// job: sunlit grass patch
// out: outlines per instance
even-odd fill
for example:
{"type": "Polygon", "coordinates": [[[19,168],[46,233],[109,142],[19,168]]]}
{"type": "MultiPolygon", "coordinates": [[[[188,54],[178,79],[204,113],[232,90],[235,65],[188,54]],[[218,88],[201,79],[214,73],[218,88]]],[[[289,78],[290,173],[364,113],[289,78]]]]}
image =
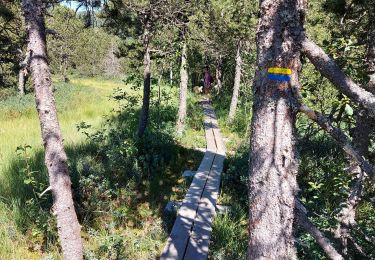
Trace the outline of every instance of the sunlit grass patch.
{"type": "MultiPolygon", "coordinates": [[[[114,102],[108,98],[115,88],[126,86],[120,82],[96,81],[92,79],[76,79],[69,83],[55,83],[56,90],[54,94],[56,99],[59,120],[65,142],[65,144],[74,143],[83,140],[83,135],[77,132],[76,124],[83,121],[95,126],[99,126],[102,121],[102,115],[110,113],[111,109],[113,108],[114,102]]],[[[1,123],[0,132],[0,142],[1,146],[0,157],[0,172],[15,155],[16,146],[27,144],[37,148],[41,147],[41,138],[39,122],[35,107],[33,92],[23,97],[14,96],[0,103],[0,119],[1,123]]]]}
{"type": "MultiPolygon", "coordinates": [[[[118,256],[131,259],[142,259],[157,258],[163,247],[173,220],[164,217],[164,207],[169,200],[182,200],[191,181],[181,177],[184,170],[197,168],[203,156],[201,152],[192,149],[191,143],[205,145],[201,123],[201,108],[192,101],[188,126],[185,136],[187,142],[179,142],[173,133],[177,109],[178,88],[165,85],[160,87],[160,107],[158,100],[158,88],[154,87],[152,95],[149,126],[144,137],[140,139],[136,136],[142,88],[125,85],[121,80],[89,79],[72,78],[70,83],[55,82],[55,94],[59,119],[65,142],[77,213],[81,224],[85,247],[85,254],[88,259],[98,259],[118,256]]],[[[0,256],[5,259],[19,258],[23,249],[32,256],[27,259],[33,259],[34,255],[61,258],[57,237],[55,221],[51,214],[52,199],[50,192],[38,197],[48,186],[48,177],[44,162],[44,155],[40,134],[39,123],[35,109],[33,94],[27,94],[23,106],[17,105],[22,98],[14,97],[0,104],[0,109],[8,116],[0,118],[2,122],[0,141],[2,145],[0,196],[10,198],[4,205],[14,205],[4,217],[6,222],[15,227],[19,235],[15,241],[5,240],[0,242],[0,256]],[[14,254],[6,248],[18,247],[14,254]],[[16,113],[12,113],[12,108],[19,108],[16,113]]]]}

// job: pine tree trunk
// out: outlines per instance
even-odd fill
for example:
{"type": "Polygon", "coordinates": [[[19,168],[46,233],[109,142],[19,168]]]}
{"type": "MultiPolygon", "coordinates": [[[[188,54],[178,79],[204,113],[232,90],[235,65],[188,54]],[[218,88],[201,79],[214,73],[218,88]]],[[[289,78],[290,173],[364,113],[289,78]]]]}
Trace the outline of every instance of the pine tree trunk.
{"type": "Polygon", "coordinates": [[[71,182],[68,170],[67,157],[63,145],[63,140],[57,116],[56,106],[51,88],[51,77],[48,65],[48,59],[46,45],[46,38],[44,20],[41,0],[23,0],[23,7],[28,36],[28,48],[31,52],[31,60],[30,64],[33,86],[35,91],[36,105],[40,121],[42,135],[45,151],[45,163],[47,167],[49,175],[50,188],[53,196],[53,214],[56,216],[58,232],[64,257],[64,259],[74,260],[83,258],[83,251],[80,233],[80,225],[78,222],[72,197],[71,182]]]}
{"type": "Polygon", "coordinates": [[[260,5],[260,17],[257,30],[257,69],[255,77],[253,91],[254,95],[253,114],[251,129],[252,134],[250,152],[249,189],[249,236],[248,259],[297,259],[296,250],[294,245],[293,228],[295,201],[297,189],[296,177],[298,169],[298,162],[295,145],[296,137],[295,121],[296,117],[296,110],[294,106],[296,101],[291,87],[298,87],[298,81],[300,66],[300,48],[297,42],[303,35],[303,5],[302,0],[261,0],[260,5]],[[268,79],[267,69],[271,67],[290,68],[292,73],[290,81],[277,81],[268,79]]]}
{"type": "Polygon", "coordinates": [[[26,75],[24,67],[23,69],[22,67],[19,71],[19,75],[18,80],[19,78],[18,87],[18,91],[20,95],[25,95],[25,89],[26,75]]]}
{"type": "Polygon", "coordinates": [[[67,74],[68,66],[68,59],[66,54],[63,55],[62,66],[62,71],[63,81],[67,83],[68,81],[69,83],[69,79],[67,74]]]}
{"type": "Polygon", "coordinates": [[[178,134],[182,134],[183,131],[185,127],[185,122],[187,111],[187,88],[188,82],[187,61],[187,46],[186,42],[184,42],[182,50],[181,58],[180,79],[180,87],[179,102],[179,106],[177,124],[176,128],[178,134]]]}
{"type": "Polygon", "coordinates": [[[151,60],[150,56],[149,37],[149,33],[147,29],[146,28],[144,35],[143,43],[144,45],[144,79],[143,100],[142,109],[138,127],[138,137],[142,137],[146,129],[148,123],[149,115],[150,98],[151,86],[151,60]]]}
{"type": "Polygon", "coordinates": [[[217,89],[217,93],[221,93],[220,92],[222,89],[222,68],[223,64],[222,55],[219,55],[218,59],[217,57],[216,68],[216,73],[217,89]]]}
{"type": "Polygon", "coordinates": [[[241,74],[242,60],[241,55],[242,41],[240,40],[237,45],[236,60],[235,75],[233,91],[228,118],[230,123],[234,118],[235,117],[238,101],[239,92],[240,90],[241,74]]]}
{"type": "Polygon", "coordinates": [[[368,44],[367,61],[369,69],[369,77],[368,88],[370,88],[372,93],[375,93],[375,7],[370,5],[369,8],[369,25],[368,44]]]}
{"type": "MultiPolygon", "coordinates": [[[[18,87],[19,93],[20,95],[24,95],[26,91],[26,83],[27,79],[28,71],[30,64],[31,53],[29,50],[25,52],[27,53],[26,54],[24,59],[21,63],[20,61],[19,67],[20,65],[18,80],[18,87]]],[[[22,55],[22,50],[20,50],[19,51],[22,55]]]]}
{"type": "Polygon", "coordinates": [[[170,72],[170,76],[169,74],[170,78],[170,84],[172,87],[173,83],[173,66],[171,63],[170,72]]]}

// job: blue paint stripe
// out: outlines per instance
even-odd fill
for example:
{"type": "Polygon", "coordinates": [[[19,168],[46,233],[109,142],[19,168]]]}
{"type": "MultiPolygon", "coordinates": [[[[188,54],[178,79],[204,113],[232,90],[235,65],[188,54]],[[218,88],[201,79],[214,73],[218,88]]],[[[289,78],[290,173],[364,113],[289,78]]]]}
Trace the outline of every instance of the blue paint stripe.
{"type": "Polygon", "coordinates": [[[291,79],[291,77],[287,75],[275,74],[268,74],[268,79],[272,80],[285,81],[290,81],[291,79]]]}

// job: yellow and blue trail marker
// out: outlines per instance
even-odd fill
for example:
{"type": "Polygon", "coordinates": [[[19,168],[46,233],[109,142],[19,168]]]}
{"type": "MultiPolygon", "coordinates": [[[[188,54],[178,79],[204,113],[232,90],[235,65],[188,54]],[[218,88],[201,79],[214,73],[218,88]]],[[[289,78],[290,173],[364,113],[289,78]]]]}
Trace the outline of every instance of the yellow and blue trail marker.
{"type": "Polygon", "coordinates": [[[288,68],[268,68],[268,79],[272,80],[283,81],[290,81],[291,79],[292,70],[288,68]]]}

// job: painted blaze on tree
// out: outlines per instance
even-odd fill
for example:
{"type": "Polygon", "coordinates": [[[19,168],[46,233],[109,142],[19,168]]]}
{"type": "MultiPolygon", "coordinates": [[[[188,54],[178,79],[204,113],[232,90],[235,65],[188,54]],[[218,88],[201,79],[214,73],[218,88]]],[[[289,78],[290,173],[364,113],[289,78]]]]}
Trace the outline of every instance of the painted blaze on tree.
{"type": "Polygon", "coordinates": [[[300,0],[262,0],[260,4],[260,17],[257,27],[257,68],[253,88],[254,100],[253,109],[249,180],[250,215],[249,222],[249,240],[248,259],[296,259],[296,251],[294,246],[293,229],[295,198],[297,187],[296,178],[298,167],[295,144],[296,135],[295,122],[297,107],[293,89],[298,86],[298,76],[300,69],[300,47],[298,43],[303,35],[303,22],[305,3],[300,0]],[[269,77],[269,68],[284,68],[286,72],[292,72],[287,78],[277,78],[269,77]]]}

